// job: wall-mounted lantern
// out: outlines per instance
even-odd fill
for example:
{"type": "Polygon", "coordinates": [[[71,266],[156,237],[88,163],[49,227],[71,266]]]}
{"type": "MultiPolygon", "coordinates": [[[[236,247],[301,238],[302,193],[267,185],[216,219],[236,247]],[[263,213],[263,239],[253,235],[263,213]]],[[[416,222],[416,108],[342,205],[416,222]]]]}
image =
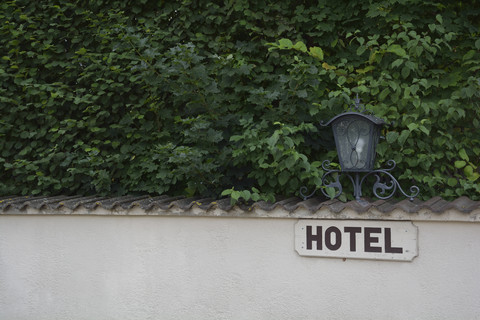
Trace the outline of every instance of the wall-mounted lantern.
{"type": "MultiPolygon", "coordinates": [[[[322,166],[325,172],[322,178],[322,192],[325,196],[329,196],[325,188],[336,188],[335,198],[341,195],[343,189],[339,179],[341,175],[346,175],[350,180],[354,187],[354,196],[356,200],[360,200],[362,196],[362,187],[363,183],[368,176],[375,175],[376,181],[373,186],[373,192],[375,196],[381,199],[387,199],[393,196],[396,192],[398,187],[402,194],[412,200],[419,194],[419,188],[413,185],[410,189],[411,194],[406,194],[400,186],[398,182],[392,175],[390,171],[394,169],[396,165],[394,160],[387,161],[388,168],[382,169],[374,169],[376,150],[382,127],[386,124],[382,119],[378,118],[371,114],[366,114],[366,109],[361,103],[357,93],[354,106],[348,111],[336,116],[326,123],[321,125],[326,126],[331,125],[333,132],[341,170],[330,169],[330,161],[327,160],[323,162],[322,166]],[[382,176],[387,179],[382,180],[382,176]]],[[[305,200],[312,196],[315,192],[309,195],[304,194],[307,190],[306,186],[300,189],[300,194],[305,200]]]]}

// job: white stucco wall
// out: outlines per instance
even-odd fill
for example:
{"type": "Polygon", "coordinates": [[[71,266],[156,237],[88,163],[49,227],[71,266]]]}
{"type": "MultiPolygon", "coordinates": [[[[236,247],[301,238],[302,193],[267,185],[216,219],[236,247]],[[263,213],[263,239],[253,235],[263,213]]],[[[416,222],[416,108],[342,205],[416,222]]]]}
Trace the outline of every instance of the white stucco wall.
{"type": "Polygon", "coordinates": [[[302,257],[294,249],[294,226],[298,219],[282,219],[207,217],[19,215],[0,215],[0,319],[254,319],[480,319],[480,222],[444,222],[414,221],[418,229],[419,255],[411,262],[404,262],[302,257]]]}

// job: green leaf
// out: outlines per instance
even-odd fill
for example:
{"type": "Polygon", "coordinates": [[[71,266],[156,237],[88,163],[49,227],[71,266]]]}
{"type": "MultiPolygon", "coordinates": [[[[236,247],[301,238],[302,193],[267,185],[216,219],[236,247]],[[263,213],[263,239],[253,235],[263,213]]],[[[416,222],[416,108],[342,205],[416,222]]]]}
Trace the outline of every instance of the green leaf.
{"type": "Polygon", "coordinates": [[[289,157],[285,160],[285,164],[286,168],[290,168],[293,167],[296,162],[295,158],[292,156],[289,157]]]}
{"type": "Polygon", "coordinates": [[[305,90],[301,90],[297,91],[297,96],[301,98],[307,98],[308,96],[308,92],[305,90]]]}
{"type": "Polygon", "coordinates": [[[293,44],[291,40],[283,38],[279,40],[279,45],[280,49],[291,49],[293,46],[293,44]]]}
{"type": "Polygon", "coordinates": [[[230,196],[231,196],[231,202],[232,204],[237,202],[240,198],[241,196],[241,192],[239,191],[233,191],[230,196]]]}
{"type": "Polygon", "coordinates": [[[325,190],[330,199],[334,199],[336,194],[336,192],[335,188],[331,187],[326,187],[325,190]]]}
{"type": "Polygon", "coordinates": [[[337,67],[327,64],[329,63],[324,62],[323,64],[322,62],[322,68],[324,68],[326,70],[333,70],[337,69],[337,67]]]}
{"type": "Polygon", "coordinates": [[[436,20],[441,24],[443,24],[443,19],[441,15],[439,14],[436,15],[436,20]]]}
{"type": "Polygon", "coordinates": [[[411,123],[407,125],[408,129],[411,131],[417,130],[416,129],[420,126],[416,123],[411,123]]]}
{"type": "Polygon", "coordinates": [[[408,130],[403,130],[400,135],[398,139],[398,140],[399,143],[402,147],[409,136],[410,135],[410,131],[408,130]]]}
{"type": "Polygon", "coordinates": [[[407,78],[410,74],[410,70],[411,72],[410,68],[409,68],[405,66],[404,66],[401,71],[401,74],[403,78],[407,78]]]}
{"type": "Polygon", "coordinates": [[[251,200],[255,201],[256,202],[260,200],[261,200],[262,196],[257,193],[252,193],[251,196],[251,200]]]}
{"type": "Polygon", "coordinates": [[[404,59],[396,59],[391,65],[392,69],[393,68],[397,67],[403,64],[404,63],[404,59]]]}
{"type": "Polygon", "coordinates": [[[466,152],[465,149],[462,148],[459,152],[459,156],[464,160],[469,161],[469,157],[466,152]]]}
{"type": "Polygon", "coordinates": [[[471,166],[469,165],[464,168],[464,172],[468,180],[473,182],[474,181],[478,180],[480,178],[480,174],[479,173],[474,171],[475,169],[471,166]]]}
{"type": "Polygon", "coordinates": [[[386,134],[386,139],[388,143],[392,143],[396,141],[398,139],[399,135],[399,133],[397,132],[391,131],[386,134]]]}
{"type": "Polygon", "coordinates": [[[450,178],[447,180],[447,184],[451,187],[456,186],[458,182],[456,178],[450,178]]]}
{"type": "Polygon", "coordinates": [[[248,190],[244,190],[240,192],[240,197],[248,201],[249,200],[251,199],[251,192],[248,190]]]}
{"type": "Polygon", "coordinates": [[[278,176],[278,181],[281,186],[285,185],[288,181],[290,179],[290,175],[288,171],[284,170],[278,176]]]}
{"type": "Polygon", "coordinates": [[[224,190],[221,194],[221,196],[227,196],[232,194],[233,190],[234,189],[228,189],[224,190]]]}
{"type": "Polygon", "coordinates": [[[367,49],[366,46],[361,45],[361,46],[358,47],[356,51],[356,54],[359,56],[363,54],[366,50],[367,49]]]}
{"type": "Polygon", "coordinates": [[[455,166],[455,167],[460,169],[461,168],[465,167],[466,163],[465,161],[461,160],[457,161],[456,160],[454,164],[455,166]]]}
{"type": "Polygon", "coordinates": [[[317,47],[310,47],[309,52],[310,55],[320,60],[322,60],[324,59],[323,50],[321,48],[317,47]]]}
{"type": "Polygon", "coordinates": [[[475,50],[472,50],[468,51],[463,57],[464,62],[466,60],[470,60],[475,54],[475,50]]]}
{"type": "Polygon", "coordinates": [[[376,69],[375,68],[374,66],[368,66],[362,69],[357,69],[356,72],[360,74],[364,74],[369,72],[376,69]]]}
{"type": "Polygon", "coordinates": [[[270,148],[273,148],[277,143],[279,138],[279,134],[278,131],[275,131],[273,135],[269,138],[267,140],[268,146],[269,144],[270,148]]]}
{"type": "Polygon", "coordinates": [[[86,48],[82,47],[82,48],[75,52],[75,53],[79,55],[83,55],[86,54],[87,50],[86,48]]]}
{"type": "Polygon", "coordinates": [[[380,94],[378,98],[381,101],[385,100],[385,98],[389,95],[390,91],[390,89],[389,88],[385,88],[380,94]]]}
{"type": "Polygon", "coordinates": [[[426,127],[424,125],[420,125],[419,128],[421,131],[427,135],[431,134],[430,133],[430,130],[426,127]]]}
{"type": "Polygon", "coordinates": [[[387,52],[390,52],[395,54],[401,57],[403,57],[407,56],[407,54],[405,50],[399,45],[395,44],[392,45],[387,48],[387,52]]]}
{"type": "Polygon", "coordinates": [[[303,42],[299,41],[294,45],[294,47],[293,48],[302,52],[307,52],[307,48],[305,44],[303,42]]]}
{"type": "Polygon", "coordinates": [[[464,172],[467,177],[472,176],[474,172],[474,171],[472,166],[467,166],[464,168],[464,172]]]}

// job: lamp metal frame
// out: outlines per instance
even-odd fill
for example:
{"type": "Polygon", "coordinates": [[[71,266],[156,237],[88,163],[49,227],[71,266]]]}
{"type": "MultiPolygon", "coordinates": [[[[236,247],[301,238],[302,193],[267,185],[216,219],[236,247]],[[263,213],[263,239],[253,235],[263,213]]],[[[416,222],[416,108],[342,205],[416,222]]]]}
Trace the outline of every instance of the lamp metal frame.
{"type": "MultiPolygon", "coordinates": [[[[343,187],[340,181],[340,176],[346,176],[351,182],[353,186],[355,199],[358,201],[363,197],[362,188],[363,185],[367,178],[374,176],[375,180],[372,190],[375,197],[384,200],[391,198],[398,190],[411,201],[419,194],[420,190],[416,185],[410,187],[410,194],[407,194],[401,187],[397,179],[393,176],[391,172],[396,166],[395,160],[387,160],[387,168],[374,169],[376,151],[381,129],[386,123],[381,119],[376,117],[372,114],[366,114],[367,110],[363,104],[361,104],[357,94],[354,105],[350,107],[350,110],[336,116],[326,123],[320,122],[322,126],[332,125],[341,170],[331,168],[331,162],[328,160],[323,161],[322,168],[325,172],[321,179],[321,184],[320,189],[326,197],[331,197],[325,189],[332,188],[336,190],[333,198],[339,197],[343,192],[343,187]],[[360,136],[366,136],[368,141],[366,158],[358,155],[364,151],[359,151],[363,146],[359,146],[360,136]],[[342,126],[347,127],[340,130],[336,130],[340,122],[342,126]],[[345,135],[343,140],[338,136],[341,132],[345,135]],[[350,151],[349,159],[342,158],[350,151]],[[363,129],[359,123],[364,123],[363,129]],[[351,125],[355,127],[350,131],[351,125]],[[348,145],[341,143],[347,141],[348,145]]],[[[314,195],[319,188],[315,189],[312,193],[308,194],[308,187],[302,186],[299,191],[302,198],[306,200],[314,195]]]]}

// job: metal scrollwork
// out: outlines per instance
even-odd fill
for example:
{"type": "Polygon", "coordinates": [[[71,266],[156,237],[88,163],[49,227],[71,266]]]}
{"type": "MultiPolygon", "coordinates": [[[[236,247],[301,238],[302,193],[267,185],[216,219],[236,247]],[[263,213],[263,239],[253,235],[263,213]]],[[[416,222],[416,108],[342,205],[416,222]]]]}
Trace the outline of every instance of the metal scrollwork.
{"type": "Polygon", "coordinates": [[[311,193],[308,195],[304,194],[307,193],[308,193],[308,188],[306,186],[302,186],[299,191],[299,193],[303,199],[303,200],[307,200],[307,199],[312,197],[316,192],[319,189],[316,189],[311,193]]]}
{"type": "Polygon", "coordinates": [[[322,184],[320,187],[315,189],[313,192],[307,195],[309,189],[305,186],[302,186],[299,191],[300,196],[305,200],[312,197],[318,189],[320,189],[323,194],[327,197],[329,197],[328,193],[326,192],[326,188],[331,187],[338,190],[335,195],[335,198],[339,196],[343,191],[342,185],[339,180],[339,175],[334,176],[333,178],[332,174],[337,173],[341,173],[340,170],[331,169],[330,166],[331,162],[328,160],[322,161],[322,168],[326,173],[323,175],[321,180],[322,184]],[[330,179],[334,179],[334,182],[325,183],[330,179]]]}
{"type": "Polygon", "coordinates": [[[389,184],[381,182],[381,177],[377,174],[375,174],[376,181],[373,186],[373,192],[377,198],[382,199],[387,199],[393,195],[396,192],[397,186],[391,179],[390,184],[389,184]],[[391,193],[387,196],[382,196],[389,190],[391,190],[391,193]],[[377,191],[380,190],[380,192],[377,191]]]}
{"type": "Polygon", "coordinates": [[[403,190],[398,181],[390,172],[396,167],[396,162],[393,160],[388,160],[387,162],[388,168],[381,169],[375,170],[369,173],[363,177],[362,182],[367,177],[373,174],[375,176],[376,180],[373,186],[373,192],[376,197],[380,199],[388,199],[392,197],[397,191],[397,189],[406,197],[411,201],[419,194],[420,189],[416,186],[411,186],[409,190],[410,190],[410,194],[408,194],[403,190]],[[380,176],[382,174],[387,176],[389,181],[383,182],[380,176]],[[384,194],[390,191],[388,195],[384,194]]]}
{"type": "Polygon", "coordinates": [[[367,110],[364,104],[361,104],[361,100],[359,97],[358,93],[357,92],[356,97],[354,100],[354,104],[350,106],[350,110],[360,112],[367,112],[367,110]]]}
{"type": "Polygon", "coordinates": [[[387,165],[390,167],[386,168],[381,169],[381,170],[386,171],[392,171],[396,166],[396,162],[393,160],[391,159],[387,161],[387,165]]]}
{"type": "Polygon", "coordinates": [[[322,177],[322,183],[325,187],[325,188],[321,188],[322,193],[327,197],[329,197],[329,195],[326,190],[326,188],[330,188],[338,189],[338,190],[335,194],[334,198],[338,197],[343,191],[342,185],[341,184],[339,180],[340,175],[338,175],[338,174],[333,177],[334,181],[327,184],[325,182],[329,177],[331,174],[339,172],[339,170],[332,170],[328,172],[322,177]]]}
{"type": "MultiPolygon", "coordinates": [[[[362,196],[362,186],[365,180],[370,176],[375,176],[375,181],[372,190],[375,197],[384,200],[391,198],[398,190],[411,201],[419,194],[420,189],[416,186],[410,186],[410,194],[408,194],[403,190],[395,177],[390,173],[396,166],[395,160],[388,160],[386,168],[379,169],[363,173],[363,177],[359,178],[362,172],[346,172],[329,168],[331,161],[325,160],[322,164],[323,170],[327,172],[322,176],[322,185],[318,187],[327,198],[331,196],[326,192],[326,188],[333,188],[337,190],[334,197],[335,199],[342,194],[343,188],[340,179],[340,175],[346,175],[352,183],[354,188],[354,196],[358,201],[362,196]],[[382,180],[383,175],[386,179],[382,180]]],[[[305,187],[300,188],[300,194],[304,200],[308,199],[314,195],[318,188],[308,195],[304,194],[309,190],[305,187]]]]}

